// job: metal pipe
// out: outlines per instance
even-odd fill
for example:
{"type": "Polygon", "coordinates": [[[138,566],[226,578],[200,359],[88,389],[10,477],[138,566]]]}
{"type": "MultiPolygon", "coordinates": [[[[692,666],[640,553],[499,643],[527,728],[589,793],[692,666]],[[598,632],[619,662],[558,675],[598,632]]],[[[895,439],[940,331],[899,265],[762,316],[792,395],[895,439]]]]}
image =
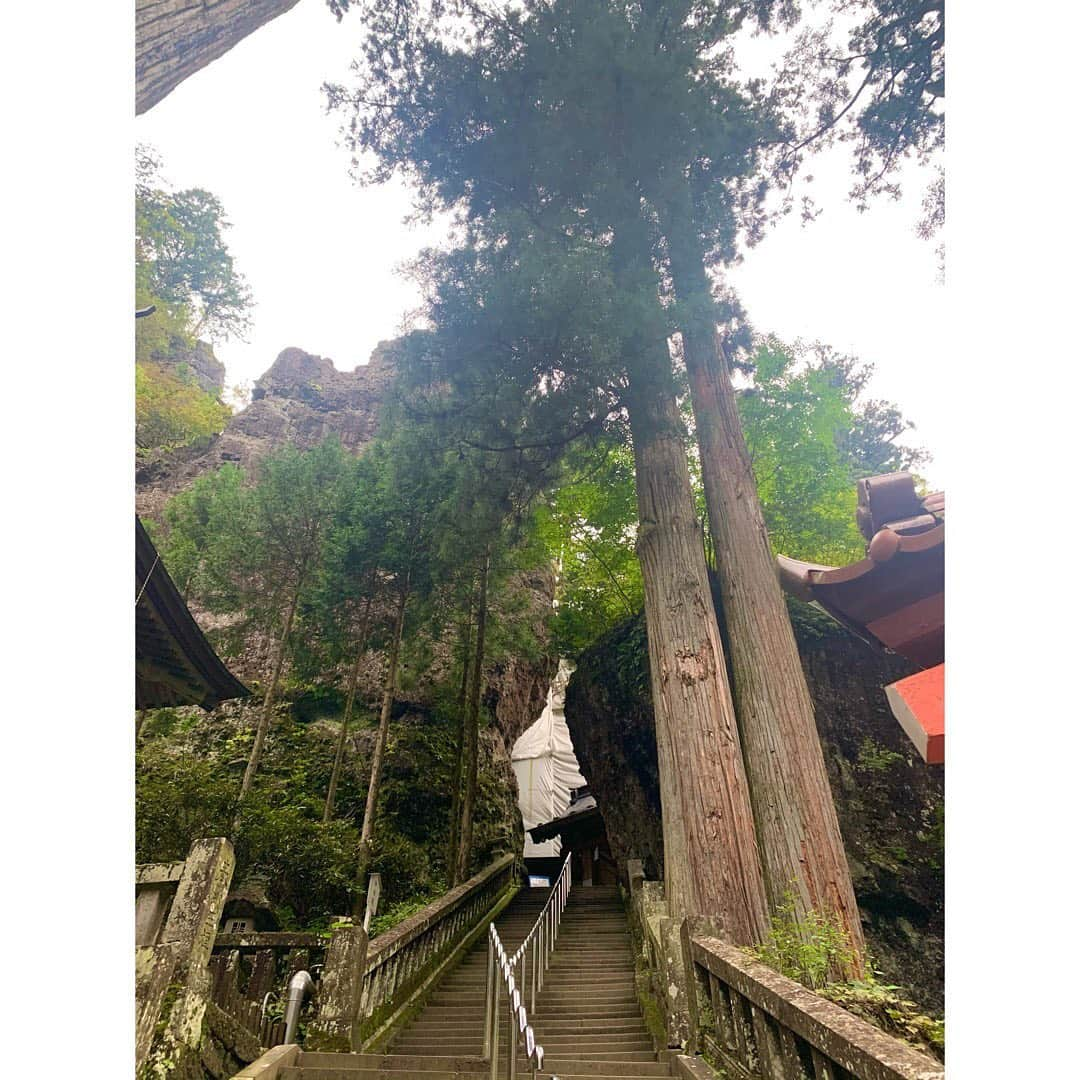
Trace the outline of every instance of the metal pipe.
{"type": "Polygon", "coordinates": [[[310,974],[305,969],[295,973],[289,981],[285,1018],[286,1026],[284,1041],[286,1045],[293,1043],[301,1011],[305,997],[314,991],[314,982],[310,974]]]}

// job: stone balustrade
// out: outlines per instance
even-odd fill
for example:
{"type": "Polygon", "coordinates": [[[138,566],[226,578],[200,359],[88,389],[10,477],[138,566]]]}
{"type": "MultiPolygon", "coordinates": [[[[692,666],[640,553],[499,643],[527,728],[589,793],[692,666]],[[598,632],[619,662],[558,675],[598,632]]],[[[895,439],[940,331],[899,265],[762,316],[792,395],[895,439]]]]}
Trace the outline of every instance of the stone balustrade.
{"type": "Polygon", "coordinates": [[[939,1062],[764,965],[748,958],[741,950],[715,938],[690,935],[689,948],[699,987],[703,990],[707,1007],[701,1008],[694,1024],[702,1047],[738,1077],[769,1080],[944,1080],[944,1068],[939,1062]]]}
{"type": "Polygon", "coordinates": [[[467,881],[370,942],[361,926],[338,929],[329,943],[317,992],[317,1013],[304,1044],[308,1050],[346,1051],[377,1050],[386,1043],[408,1012],[461,955],[518,888],[515,856],[509,852],[467,881]]]}
{"type": "Polygon", "coordinates": [[[687,1055],[704,1054],[735,1080],[944,1080],[944,1068],[938,1061],[749,957],[745,952],[722,940],[715,921],[699,917],[671,918],[662,883],[645,881],[639,860],[628,862],[634,931],[639,943],[648,988],[670,1049],[687,1055]]]}
{"type": "Polygon", "coordinates": [[[515,856],[508,852],[479,873],[387,932],[373,939],[369,944],[360,999],[360,1027],[366,1043],[379,1034],[400,1008],[442,965],[475,930],[483,930],[487,915],[516,884],[515,856]]]}

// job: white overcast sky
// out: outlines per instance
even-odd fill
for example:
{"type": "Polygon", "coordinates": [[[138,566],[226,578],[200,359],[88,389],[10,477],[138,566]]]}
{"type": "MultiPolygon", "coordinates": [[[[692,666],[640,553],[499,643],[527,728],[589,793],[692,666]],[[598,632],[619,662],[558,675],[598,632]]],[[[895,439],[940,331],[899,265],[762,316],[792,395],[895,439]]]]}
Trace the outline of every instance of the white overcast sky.
{"type": "MultiPolygon", "coordinates": [[[[405,226],[411,196],[398,181],[379,188],[359,188],[348,176],[348,153],[339,144],[339,116],[325,114],[322,82],[348,80],[349,61],[356,53],[361,30],[355,12],[338,24],[321,0],[302,0],[294,9],[260,29],[179,87],[135,123],[135,138],[160,150],[166,178],[176,186],[204,186],[221,198],[232,226],[227,238],[237,266],[250,283],[257,304],[250,341],[224,343],[215,350],[226,365],[228,385],[254,381],[284,347],[295,346],[328,357],[343,371],[366,362],[377,341],[394,336],[419,298],[415,288],[396,271],[401,263],[444,235],[438,226],[405,226]]],[[[871,394],[896,401],[917,429],[910,438],[930,450],[934,460],[925,471],[933,486],[945,486],[946,407],[937,386],[946,360],[944,287],[938,282],[935,243],[919,240],[914,232],[927,175],[916,174],[900,202],[880,200],[861,215],[845,198],[851,180],[844,150],[812,161],[813,193],[825,212],[807,227],[794,215],[783,221],[729,273],[756,329],[791,340],[821,341],[876,365],[871,394]]]]}

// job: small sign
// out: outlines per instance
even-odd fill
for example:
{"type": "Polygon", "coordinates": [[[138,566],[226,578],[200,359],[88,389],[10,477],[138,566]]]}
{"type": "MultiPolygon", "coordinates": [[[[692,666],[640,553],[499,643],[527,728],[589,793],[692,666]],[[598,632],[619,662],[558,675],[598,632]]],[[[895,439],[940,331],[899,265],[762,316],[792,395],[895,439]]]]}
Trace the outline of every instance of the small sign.
{"type": "Polygon", "coordinates": [[[370,922],[376,913],[381,892],[381,874],[375,872],[369,876],[368,882],[365,913],[363,927],[365,933],[369,931],[370,922]]]}

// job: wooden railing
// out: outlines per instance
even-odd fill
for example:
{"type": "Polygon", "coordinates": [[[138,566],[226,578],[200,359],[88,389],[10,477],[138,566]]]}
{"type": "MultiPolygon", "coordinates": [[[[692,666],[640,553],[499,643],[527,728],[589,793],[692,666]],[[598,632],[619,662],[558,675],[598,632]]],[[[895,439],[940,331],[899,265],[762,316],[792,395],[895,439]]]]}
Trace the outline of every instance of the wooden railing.
{"type": "Polygon", "coordinates": [[[716,938],[691,936],[689,942],[695,973],[711,1007],[697,1018],[704,1047],[740,1078],[774,1080],[944,1080],[944,1067],[938,1062],[762,964],[749,959],[742,951],[716,938]]]}
{"type": "Polygon", "coordinates": [[[255,1036],[264,1047],[277,1045],[284,1033],[284,1023],[280,1018],[281,1009],[270,1010],[279,1018],[270,1020],[264,1005],[268,994],[283,1002],[290,977],[299,970],[307,970],[317,975],[322,964],[328,941],[320,935],[311,933],[240,933],[217,935],[208,967],[212,978],[210,1000],[255,1036]]]}
{"type": "Polygon", "coordinates": [[[376,1039],[389,1026],[407,1001],[428,982],[443,964],[474,931],[482,931],[484,918],[516,883],[514,854],[509,853],[496,860],[481,872],[389,931],[371,940],[368,949],[360,1000],[360,1030],[367,1043],[376,1039]]]}

